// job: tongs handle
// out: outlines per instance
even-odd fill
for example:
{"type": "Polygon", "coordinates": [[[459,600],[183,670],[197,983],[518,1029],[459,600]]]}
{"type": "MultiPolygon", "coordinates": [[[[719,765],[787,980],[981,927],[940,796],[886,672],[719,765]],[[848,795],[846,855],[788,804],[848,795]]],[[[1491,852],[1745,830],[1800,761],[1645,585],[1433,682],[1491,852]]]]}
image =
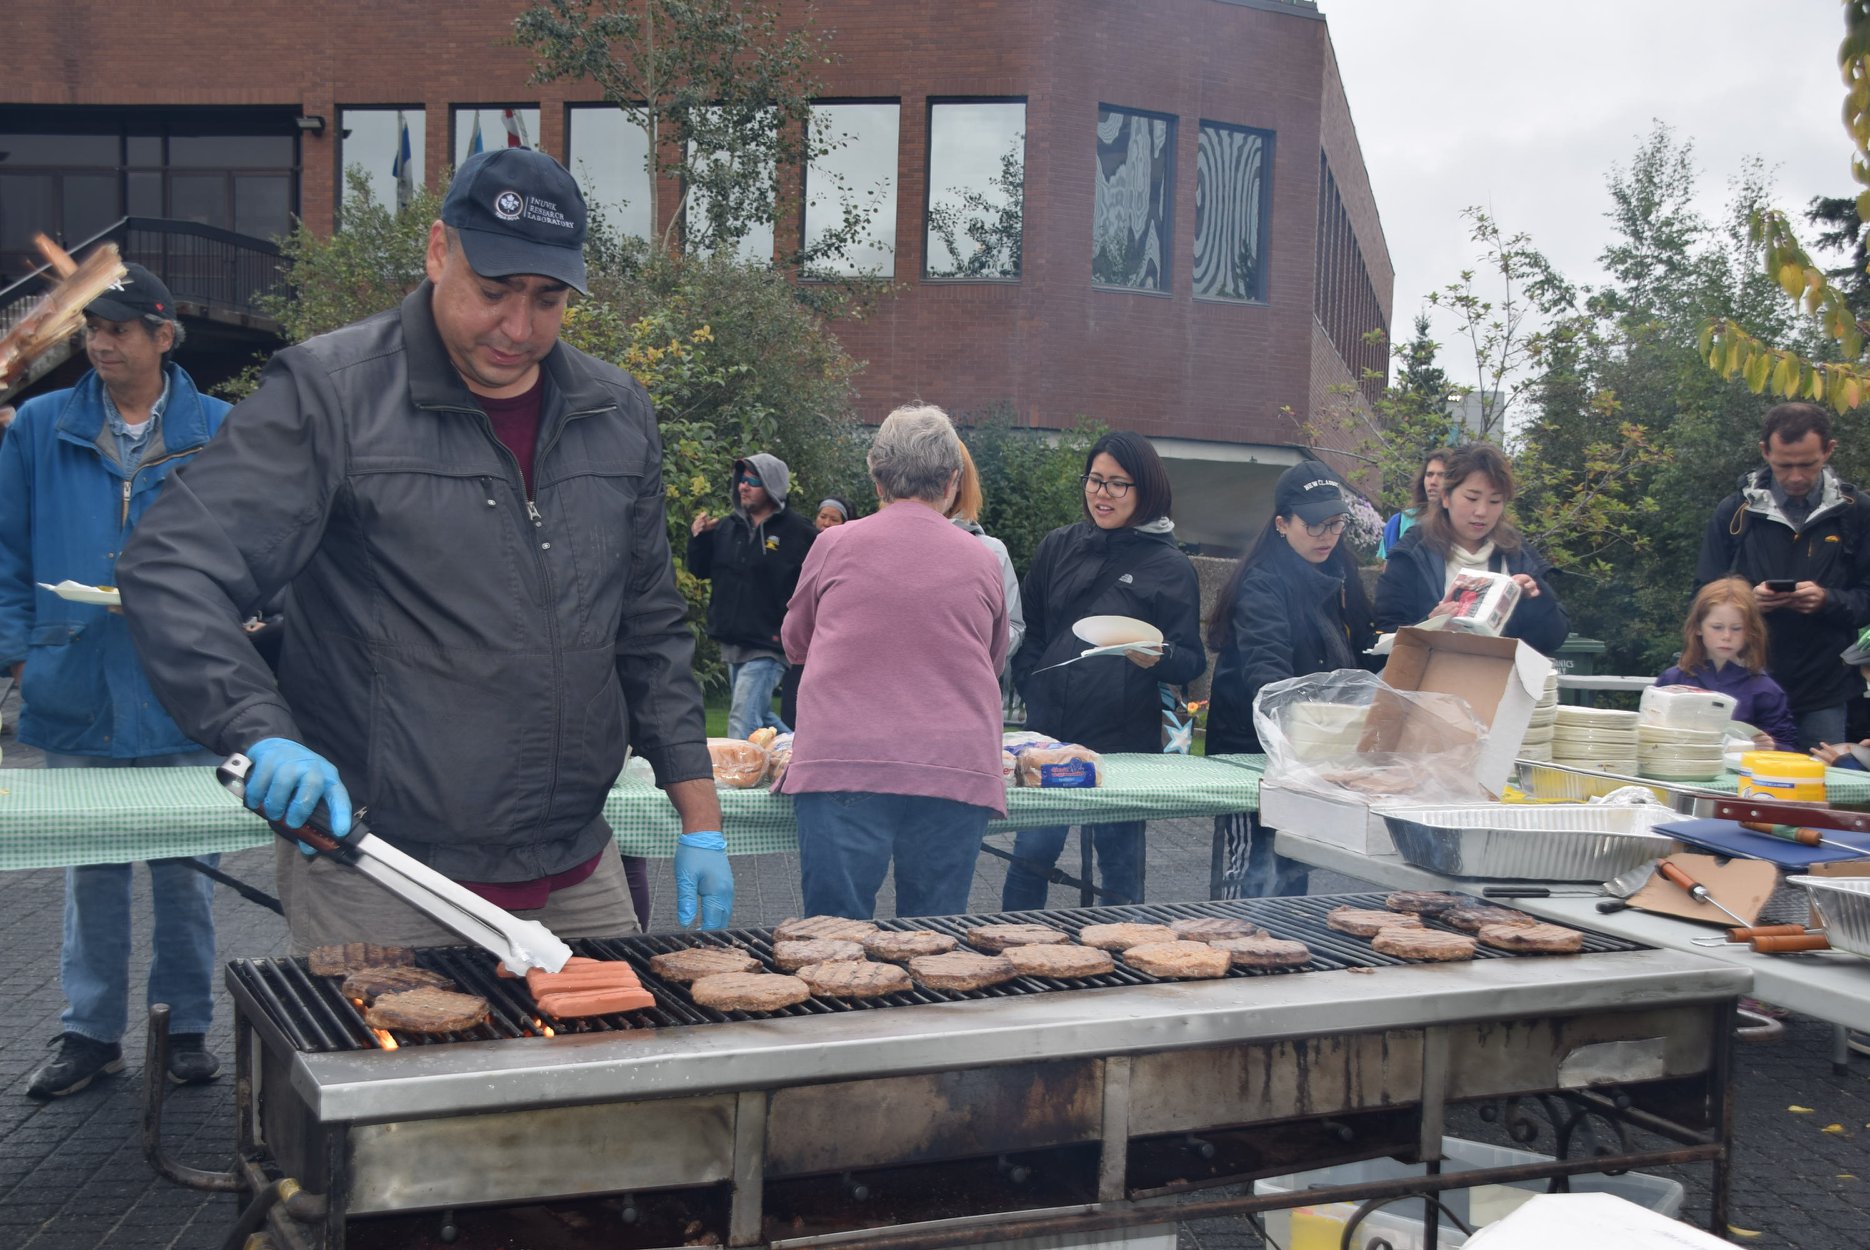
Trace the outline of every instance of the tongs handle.
{"type": "MultiPolygon", "coordinates": [[[[277,836],[289,842],[303,843],[316,851],[342,859],[355,857],[355,847],[335,835],[330,828],[328,805],[321,799],[303,826],[296,829],[266,816],[263,810],[255,809],[277,836]]],[[[217,781],[244,801],[247,781],[251,771],[251,762],[244,754],[235,753],[216,766],[217,781]]],[[[354,814],[349,838],[370,832],[362,820],[363,811],[354,814]]]]}

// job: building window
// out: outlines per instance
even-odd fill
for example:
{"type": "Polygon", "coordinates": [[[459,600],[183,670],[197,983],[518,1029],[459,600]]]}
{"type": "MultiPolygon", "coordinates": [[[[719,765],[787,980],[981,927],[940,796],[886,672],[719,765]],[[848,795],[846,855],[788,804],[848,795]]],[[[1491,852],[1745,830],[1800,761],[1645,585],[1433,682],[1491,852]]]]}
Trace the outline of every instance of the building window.
{"type": "Polygon", "coordinates": [[[613,105],[569,105],[567,118],[568,166],[577,179],[593,215],[618,234],[652,238],[648,133],[613,105]]]}
{"type": "Polygon", "coordinates": [[[503,147],[537,148],[540,110],[535,106],[495,106],[465,105],[452,108],[454,165],[456,169],[474,152],[503,147]]]}
{"type": "Polygon", "coordinates": [[[1100,105],[1097,125],[1095,194],[1093,220],[1093,282],[1098,285],[1159,292],[1168,290],[1173,177],[1174,118],[1100,105]]]}
{"type": "Polygon", "coordinates": [[[1270,172],[1273,137],[1270,132],[1203,121],[1198,134],[1193,277],[1193,292],[1196,297],[1245,301],[1266,300],[1265,228],[1270,202],[1270,172]]]}
{"type": "Polygon", "coordinates": [[[396,210],[405,204],[415,188],[424,185],[425,151],[425,111],[422,107],[339,108],[339,169],[347,176],[340,179],[339,202],[347,190],[348,172],[355,167],[362,170],[374,201],[396,210]]]}
{"type": "Polygon", "coordinates": [[[923,276],[940,279],[1019,279],[1022,264],[1025,101],[932,101],[929,110],[929,160],[923,276]]]}
{"type": "Polygon", "coordinates": [[[1320,153],[1314,313],[1348,370],[1357,378],[1364,397],[1374,403],[1387,384],[1388,354],[1388,326],[1365,262],[1352,220],[1327,159],[1320,153]],[[1373,342],[1370,331],[1382,332],[1373,342]]]}
{"type": "MultiPolygon", "coordinates": [[[[698,153],[692,141],[688,146],[691,172],[700,174],[687,184],[684,211],[684,247],[700,255],[710,254],[724,243],[731,243],[736,257],[745,262],[771,263],[773,256],[776,176],[769,144],[758,168],[732,169],[725,153],[698,153]],[[717,204],[715,191],[727,192],[717,204]]],[[[769,109],[764,125],[770,130],[778,122],[769,109]]],[[[743,154],[741,161],[749,165],[756,159],[751,153],[743,154]]],[[[757,116],[749,115],[749,124],[758,123],[757,116]]]]}
{"type": "Polygon", "coordinates": [[[814,103],[811,110],[812,150],[805,177],[803,221],[807,276],[890,277],[894,275],[900,104],[893,102],[814,103]],[[827,248],[835,254],[820,259],[827,248]]]}

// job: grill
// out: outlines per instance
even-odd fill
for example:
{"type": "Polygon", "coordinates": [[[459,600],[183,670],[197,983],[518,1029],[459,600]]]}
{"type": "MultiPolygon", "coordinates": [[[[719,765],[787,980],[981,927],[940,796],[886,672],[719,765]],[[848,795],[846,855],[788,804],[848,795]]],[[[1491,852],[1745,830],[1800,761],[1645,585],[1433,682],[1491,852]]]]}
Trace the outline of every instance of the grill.
{"type": "Polygon", "coordinates": [[[498,1244],[516,1228],[538,1245],[627,1247],[684,1244],[913,1247],[1093,1230],[1278,1203],[1249,1196],[1201,1197],[1194,1192],[1265,1175],[1374,1157],[1436,1158],[1447,1104],[1538,1097],[1554,1107],[1559,1173],[1697,1160],[1716,1163],[1717,1214],[1724,1220],[1729,1017],[1745,974],[1710,961],[1589,934],[1582,955],[1551,957],[1483,950],[1471,964],[1408,965],[1324,924],[1334,906],[1381,906],[1381,894],[1098,908],[885,922],[959,935],[980,922],[1032,921],[1074,933],[1086,924],[1230,915],[1308,944],[1314,959],[1298,970],[1236,970],[1216,981],[1168,982],[1128,969],[1073,982],[1030,977],[970,993],[917,990],[858,1002],[819,998],[759,1017],[708,1010],[647,970],[651,955],[696,944],[738,945],[771,967],[771,930],[647,935],[573,943],[583,955],[631,962],[660,1004],[655,1010],[566,1022],[539,1017],[521,982],[496,977],[491,957],[472,949],[424,949],[418,959],[490,1002],[490,1020],[466,1035],[380,1039],[331,979],[311,977],[297,960],[238,960],[226,969],[237,1012],[239,1184],[255,1194],[285,1176],[310,1192],[269,1212],[265,1236],[291,1250],[498,1244]],[[1585,1120],[1654,1130],[1676,1148],[1569,1160],[1567,1144],[1585,1120]]]}

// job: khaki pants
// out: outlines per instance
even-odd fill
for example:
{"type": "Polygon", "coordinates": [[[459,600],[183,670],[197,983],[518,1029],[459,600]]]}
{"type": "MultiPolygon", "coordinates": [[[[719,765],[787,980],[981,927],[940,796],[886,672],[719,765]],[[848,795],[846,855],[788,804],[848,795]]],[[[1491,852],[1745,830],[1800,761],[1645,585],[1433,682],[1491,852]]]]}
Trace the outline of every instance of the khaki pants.
{"type": "MultiPolygon", "coordinates": [[[[277,889],[291,933],[293,956],[306,956],[313,947],[356,941],[417,947],[463,945],[467,941],[358,871],[321,856],[307,859],[294,845],[279,840],[276,852],[277,889]]],[[[613,936],[639,932],[620,855],[607,846],[591,876],[579,884],[554,891],[543,908],[514,911],[520,919],[538,921],[564,939],[613,936]]]]}

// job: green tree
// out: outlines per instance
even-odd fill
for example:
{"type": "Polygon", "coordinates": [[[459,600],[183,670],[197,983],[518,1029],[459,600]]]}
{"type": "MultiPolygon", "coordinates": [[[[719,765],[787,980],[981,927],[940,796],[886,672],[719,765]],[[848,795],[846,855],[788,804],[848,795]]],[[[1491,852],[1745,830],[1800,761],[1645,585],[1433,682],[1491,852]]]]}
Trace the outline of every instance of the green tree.
{"type": "Polygon", "coordinates": [[[981,478],[983,506],[980,522],[986,532],[1004,542],[1016,570],[1026,570],[1040,540],[1051,530],[1083,516],[1083,490],[1079,478],[1087,451],[1105,430],[1091,426],[1062,430],[1054,438],[1041,431],[1017,427],[1011,404],[995,404],[979,414],[955,414],[955,420],[981,478]]]}
{"type": "Polygon", "coordinates": [[[1861,322],[1870,316],[1870,253],[1866,249],[1865,227],[1854,197],[1813,197],[1805,213],[1806,222],[1822,227],[1814,240],[1821,251],[1844,255],[1846,264],[1824,270],[1826,277],[1841,290],[1854,316],[1861,322]]]}

